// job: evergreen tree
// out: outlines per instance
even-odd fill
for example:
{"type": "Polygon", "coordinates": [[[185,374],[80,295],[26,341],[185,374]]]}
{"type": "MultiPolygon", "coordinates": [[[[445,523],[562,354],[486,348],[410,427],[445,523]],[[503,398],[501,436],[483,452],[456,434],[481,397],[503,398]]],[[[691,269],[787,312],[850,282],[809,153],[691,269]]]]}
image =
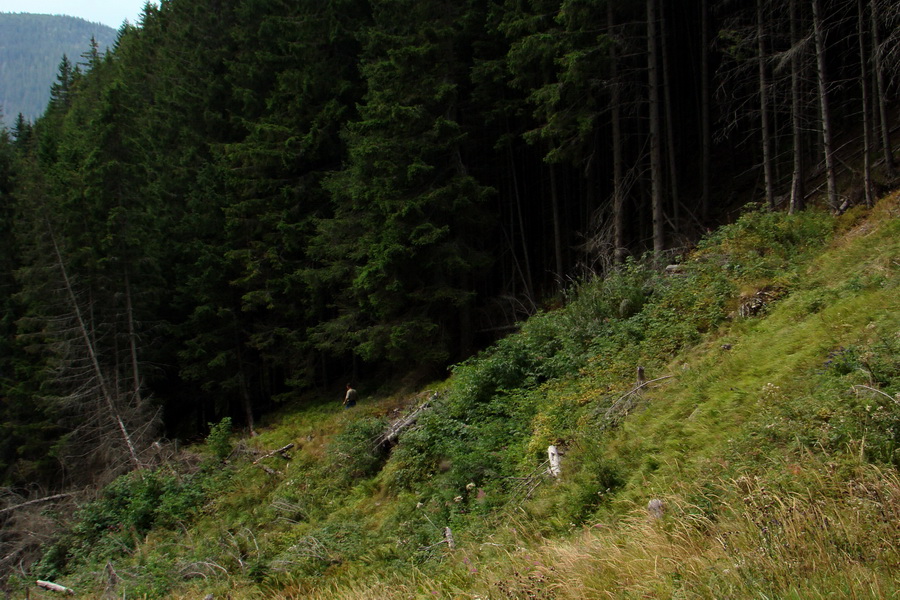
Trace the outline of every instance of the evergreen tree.
{"type": "Polygon", "coordinates": [[[469,175],[463,151],[466,134],[460,128],[458,112],[465,88],[466,24],[463,5],[442,0],[403,2],[373,2],[373,24],[364,33],[361,69],[368,85],[358,120],[350,123],[345,134],[349,155],[345,167],[326,182],[335,199],[335,217],[322,221],[316,251],[324,268],[317,273],[332,295],[332,317],[313,330],[319,347],[339,352],[352,351],[367,360],[413,360],[420,363],[440,362],[458,354],[472,333],[466,321],[472,298],[472,281],[485,260],[477,248],[477,235],[484,223],[482,209],[488,190],[469,175]]]}
{"type": "Polygon", "coordinates": [[[358,0],[291,2],[272,0],[263,7],[251,2],[241,9],[249,12],[241,21],[253,35],[239,41],[240,54],[232,64],[230,77],[237,95],[243,102],[242,120],[248,132],[244,140],[224,146],[223,154],[227,167],[229,205],[225,211],[230,250],[227,255],[239,277],[230,282],[241,295],[242,311],[254,319],[248,342],[264,361],[265,369],[279,372],[292,385],[309,385],[315,381],[317,361],[305,333],[322,308],[303,275],[309,264],[307,250],[317,219],[329,215],[329,194],[321,187],[325,173],[339,165],[344,153],[339,133],[343,124],[350,118],[362,92],[356,65],[359,49],[356,37],[366,14],[366,4],[358,0]],[[245,25],[255,16],[263,15],[253,29],[245,25]],[[259,73],[269,74],[260,82],[259,73]]]}

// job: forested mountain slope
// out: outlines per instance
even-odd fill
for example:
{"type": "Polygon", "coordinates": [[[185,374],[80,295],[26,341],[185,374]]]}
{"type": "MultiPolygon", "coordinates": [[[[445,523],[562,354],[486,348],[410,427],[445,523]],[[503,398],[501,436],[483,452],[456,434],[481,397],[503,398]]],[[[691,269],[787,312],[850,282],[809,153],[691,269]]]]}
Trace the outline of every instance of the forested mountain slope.
{"type": "Polygon", "coordinates": [[[89,51],[91,40],[95,40],[101,52],[112,46],[116,38],[116,31],[108,26],[69,16],[20,13],[0,13],[0,112],[6,125],[12,127],[20,113],[29,121],[33,121],[44,112],[50,99],[50,88],[54,81],[60,61],[65,54],[74,66],[82,60],[82,55],[89,51]]]}
{"type": "MultiPolygon", "coordinates": [[[[449,527],[467,478],[536,484],[533,461],[553,441],[571,444],[578,431],[615,426],[641,396],[624,387],[640,364],[654,380],[676,353],[714,333],[744,293],[747,315],[790,291],[808,249],[826,241],[830,215],[850,220],[896,186],[897,94],[900,81],[900,4],[886,0],[630,2],[439,0],[172,0],[147,6],[138,26],[125,26],[112,52],[87,47],[80,59],[60,62],[44,114],[0,131],[0,479],[8,499],[70,498],[118,480],[124,505],[172,489],[163,514],[142,512],[130,536],[160,519],[183,522],[193,502],[177,490],[204,496],[219,479],[147,472],[187,440],[199,440],[225,419],[252,435],[260,421],[290,403],[307,425],[338,433],[345,426],[316,401],[351,382],[370,394],[386,382],[442,380],[451,364],[464,395],[451,395],[398,445],[382,471],[382,455],[354,454],[384,423],[362,420],[338,438],[351,469],[306,457],[323,468],[287,518],[317,533],[290,530],[313,556],[329,534],[349,539],[368,531],[413,527],[398,555],[384,539],[370,561],[407,564],[416,547],[438,549],[415,516],[372,512],[383,524],[350,518],[356,530],[323,520],[334,494],[377,470],[392,503],[430,478],[454,492],[443,509],[449,527]],[[589,398],[622,393],[622,402],[588,414],[578,369],[597,376],[589,398]],[[552,380],[570,391],[546,413],[535,391],[552,380]],[[699,249],[692,276],[664,279],[664,268],[699,249]],[[728,230],[749,203],[760,208],[728,230]],[[589,313],[551,311],[574,302],[589,313]],[[493,348],[476,363],[463,362],[484,348],[493,348]]],[[[657,458],[638,469],[590,456],[571,494],[572,523],[582,522],[600,499],[585,480],[627,490],[628,479],[674,461],[662,441],[657,458]]],[[[239,539],[240,528],[229,532],[239,572],[253,579],[328,569],[314,562],[293,568],[286,544],[260,550],[258,574],[246,560],[257,533],[239,539]]],[[[76,532],[45,556],[41,573],[65,575],[95,539],[76,532]]],[[[834,292],[825,292],[791,315],[821,312],[834,292]]],[[[84,526],[115,529],[129,520],[120,515],[84,526]]],[[[1,555],[13,571],[29,552],[11,550],[1,555]]],[[[676,415],[688,430],[705,422],[691,411],[676,415]]],[[[884,280],[847,283],[847,289],[893,281],[888,259],[884,280]]],[[[716,398],[738,402],[737,391],[716,388],[716,398]]]]}

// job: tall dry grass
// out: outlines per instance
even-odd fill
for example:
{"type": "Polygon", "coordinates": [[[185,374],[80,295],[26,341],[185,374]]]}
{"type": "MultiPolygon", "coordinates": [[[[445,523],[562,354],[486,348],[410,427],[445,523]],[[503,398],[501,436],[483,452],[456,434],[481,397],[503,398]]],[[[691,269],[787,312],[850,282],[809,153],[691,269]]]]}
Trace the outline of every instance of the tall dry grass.
{"type": "Polygon", "coordinates": [[[444,555],[443,565],[425,570],[415,569],[359,580],[350,573],[319,582],[299,582],[271,592],[272,599],[371,600],[402,598],[534,599],[647,598],[715,599],[732,598],[900,598],[900,551],[900,477],[896,471],[857,464],[848,478],[845,465],[818,463],[803,467],[796,479],[814,482],[809,488],[787,490],[776,482],[759,477],[744,477],[720,482],[713,512],[674,495],[665,499],[666,515],[656,520],[639,508],[615,524],[598,524],[578,530],[564,541],[541,539],[535,544],[527,521],[509,521],[493,542],[465,546],[444,555]]]}

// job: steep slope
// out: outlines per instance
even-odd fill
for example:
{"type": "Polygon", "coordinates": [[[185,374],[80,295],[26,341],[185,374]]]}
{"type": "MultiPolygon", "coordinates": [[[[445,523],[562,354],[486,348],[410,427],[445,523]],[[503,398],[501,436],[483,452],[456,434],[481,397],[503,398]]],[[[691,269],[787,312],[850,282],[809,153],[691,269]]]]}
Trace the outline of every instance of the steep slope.
{"type": "Polygon", "coordinates": [[[215,429],[204,455],[188,453],[158,469],[123,478],[82,510],[72,531],[52,546],[32,572],[100,597],[107,587],[132,597],[333,598],[599,598],[890,597],[898,593],[900,493],[900,194],[894,192],[868,214],[860,209],[838,218],[813,211],[794,216],[755,210],[710,235],[668,275],[634,262],[605,280],[582,284],[564,308],[532,317],[517,333],[455,369],[451,378],[419,393],[388,392],[370,385],[355,410],[339,410],[339,395],[268,420],[254,439],[228,439],[227,424],[215,429]],[[549,475],[545,459],[549,444],[563,452],[559,477],[549,475]],[[415,408],[421,409],[413,422],[402,421],[415,408]]]}

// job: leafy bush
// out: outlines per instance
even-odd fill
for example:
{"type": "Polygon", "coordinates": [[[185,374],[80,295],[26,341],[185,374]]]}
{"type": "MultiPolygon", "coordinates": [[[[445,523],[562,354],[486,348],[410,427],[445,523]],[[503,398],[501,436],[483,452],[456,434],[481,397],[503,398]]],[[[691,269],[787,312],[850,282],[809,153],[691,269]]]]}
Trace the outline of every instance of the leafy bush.
{"type": "Polygon", "coordinates": [[[213,481],[206,473],[180,476],[168,470],[161,469],[156,471],[136,471],[119,477],[102,490],[100,497],[77,512],[71,529],[45,552],[36,570],[40,576],[51,577],[64,573],[74,564],[96,559],[116,558],[133,549],[144,535],[154,527],[171,527],[191,518],[203,503],[213,481]]]}
{"type": "Polygon", "coordinates": [[[392,450],[390,458],[383,472],[383,476],[385,483],[390,490],[396,492],[404,490],[416,491],[419,484],[427,480],[438,468],[440,458],[436,451],[436,446],[433,442],[435,427],[423,426],[407,431],[401,436],[399,444],[392,450]]]}
{"type": "Polygon", "coordinates": [[[229,417],[225,417],[217,424],[209,423],[210,432],[206,439],[207,446],[211,449],[216,458],[223,460],[229,456],[233,450],[233,446],[230,439],[232,424],[232,419],[229,417]]]}
{"type": "Polygon", "coordinates": [[[335,473],[339,473],[350,479],[355,479],[372,476],[380,469],[386,457],[384,449],[376,446],[377,439],[385,430],[388,422],[383,418],[365,417],[353,421],[340,433],[334,437],[328,448],[330,459],[330,469],[335,473]]]}
{"type": "Polygon", "coordinates": [[[809,210],[792,215],[782,212],[769,211],[762,205],[747,205],[747,210],[735,223],[721,227],[698,243],[697,258],[704,262],[717,264],[727,273],[741,281],[771,278],[792,264],[796,264],[811,252],[821,248],[834,230],[834,218],[822,211],[809,210]]]}

